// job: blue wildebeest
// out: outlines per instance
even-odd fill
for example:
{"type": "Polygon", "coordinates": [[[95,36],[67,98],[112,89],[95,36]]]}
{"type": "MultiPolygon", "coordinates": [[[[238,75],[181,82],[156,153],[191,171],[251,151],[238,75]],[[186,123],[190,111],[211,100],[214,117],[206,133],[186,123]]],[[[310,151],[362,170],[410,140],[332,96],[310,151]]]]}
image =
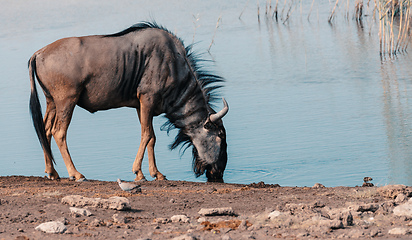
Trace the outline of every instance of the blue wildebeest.
{"type": "Polygon", "coordinates": [[[215,97],[214,90],[220,87],[217,83],[222,82],[223,78],[201,69],[198,58],[193,54],[190,47],[185,47],[182,41],[169,31],[155,23],[142,22],[116,34],[63,38],[35,52],[29,61],[29,67],[31,86],[30,109],[34,126],[45,155],[45,171],[52,180],[60,178],[53,165],[54,159],[51,151],[50,142],[53,136],[62,155],[70,178],[78,180],[84,179],[83,175],[76,170],[69,153],[66,141],[67,130],[76,104],[92,113],[101,110],[123,107],[136,108],[141,125],[141,142],[132,169],[136,176],[135,181],[145,180],[141,167],[146,147],[148,152],[150,176],[162,181],[166,177],[159,172],[156,166],[154,152],[155,136],[152,124],[153,117],[164,113],[168,121],[166,125],[167,129],[178,128],[179,130],[171,149],[181,144],[186,147],[193,146],[193,169],[197,177],[206,172],[208,181],[223,181],[223,174],[227,161],[226,133],[221,119],[228,111],[228,106],[225,100],[223,109],[216,113],[209,104],[215,97]],[[43,120],[35,80],[36,78],[46,97],[47,107],[43,120]]]}

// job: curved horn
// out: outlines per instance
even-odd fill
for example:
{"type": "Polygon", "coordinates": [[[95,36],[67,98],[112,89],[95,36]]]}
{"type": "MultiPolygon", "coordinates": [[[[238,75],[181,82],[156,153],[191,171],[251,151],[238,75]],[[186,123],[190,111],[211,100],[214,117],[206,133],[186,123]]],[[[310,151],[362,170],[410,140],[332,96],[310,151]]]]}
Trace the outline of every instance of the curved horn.
{"type": "Polygon", "coordinates": [[[224,117],[227,113],[229,109],[229,108],[228,104],[224,98],[222,98],[224,106],[223,109],[218,112],[214,114],[211,114],[209,117],[209,118],[211,122],[215,122],[224,117]]]}

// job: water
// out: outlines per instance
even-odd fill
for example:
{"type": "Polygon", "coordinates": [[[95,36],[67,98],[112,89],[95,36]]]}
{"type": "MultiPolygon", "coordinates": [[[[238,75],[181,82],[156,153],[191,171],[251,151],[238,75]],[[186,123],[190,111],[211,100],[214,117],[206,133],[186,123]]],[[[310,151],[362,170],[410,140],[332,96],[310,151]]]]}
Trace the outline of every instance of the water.
{"type": "MultiPolygon", "coordinates": [[[[366,16],[363,29],[359,28],[354,20],[345,18],[343,6],[338,12],[332,26],[326,22],[332,6],[328,2],[315,4],[309,22],[306,18],[310,7],[300,2],[285,24],[265,19],[263,14],[258,24],[255,2],[239,1],[121,1],[69,1],[61,2],[42,0],[36,2],[1,0],[0,17],[0,126],[0,175],[43,175],[44,167],[43,155],[32,125],[28,110],[29,84],[27,61],[36,50],[62,37],[118,32],[139,21],[154,19],[178,35],[188,44],[196,42],[195,49],[204,52],[214,38],[211,50],[205,57],[214,59],[216,72],[228,79],[221,93],[229,102],[230,110],[224,121],[227,130],[229,160],[224,180],[233,183],[248,183],[261,181],[286,186],[311,186],[317,182],[330,186],[353,186],[362,184],[362,177],[372,176],[376,185],[395,184],[412,185],[411,118],[411,56],[407,54],[398,55],[397,59],[380,59],[378,38],[374,20],[366,16]],[[220,16],[221,20],[215,34],[216,23],[220,16]],[[242,18],[238,17],[246,5],[242,18]]],[[[69,148],[77,169],[88,178],[115,181],[118,177],[128,180],[134,179],[131,169],[140,139],[140,127],[135,110],[124,108],[91,114],[80,108],[76,108],[68,135],[69,148]]],[[[154,123],[157,137],[156,153],[158,169],[171,180],[205,181],[205,177],[196,178],[192,172],[190,150],[181,157],[179,151],[168,151],[168,145],[173,141],[175,132],[169,135],[159,130],[166,118],[157,116],[154,123]]],[[[52,143],[57,163],[56,169],[63,178],[68,175],[56,145],[52,143]]],[[[147,158],[143,164],[144,174],[149,178],[147,158]]],[[[261,2],[262,13],[266,1],[261,2]]],[[[217,103],[219,109],[223,104],[217,103]]]]}

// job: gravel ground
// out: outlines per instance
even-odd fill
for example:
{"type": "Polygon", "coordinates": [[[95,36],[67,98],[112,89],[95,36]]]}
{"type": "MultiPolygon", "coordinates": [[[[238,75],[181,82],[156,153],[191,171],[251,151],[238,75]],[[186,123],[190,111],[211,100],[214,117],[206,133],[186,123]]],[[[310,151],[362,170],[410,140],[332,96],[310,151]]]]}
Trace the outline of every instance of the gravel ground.
{"type": "Polygon", "coordinates": [[[261,183],[252,183],[248,185],[220,183],[204,183],[177,181],[151,181],[139,183],[142,190],[131,193],[122,191],[116,182],[94,181],[76,182],[65,179],[54,181],[39,177],[9,176],[0,178],[0,239],[275,239],[322,239],[341,238],[368,239],[372,238],[383,239],[412,239],[412,200],[408,202],[412,187],[400,185],[391,185],[380,187],[324,187],[320,184],[310,187],[285,187],[261,183]],[[128,202],[128,209],[123,210],[108,209],[101,205],[89,206],[74,203],[70,206],[61,199],[72,195],[78,195],[100,201],[104,201],[115,196],[128,202]],[[61,233],[47,233],[36,229],[41,223],[54,222],[62,226],[61,233]],[[82,210],[73,213],[70,207],[76,207],[82,210]],[[204,215],[208,212],[216,215],[204,215]]]}

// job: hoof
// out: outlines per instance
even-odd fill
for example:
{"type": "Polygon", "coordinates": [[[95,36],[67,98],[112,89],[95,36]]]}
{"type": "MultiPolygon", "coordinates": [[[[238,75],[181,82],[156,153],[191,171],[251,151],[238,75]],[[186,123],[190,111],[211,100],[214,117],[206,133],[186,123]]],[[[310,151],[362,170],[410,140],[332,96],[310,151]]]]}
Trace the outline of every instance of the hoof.
{"type": "Polygon", "coordinates": [[[60,178],[57,172],[55,171],[51,172],[53,173],[49,173],[45,172],[49,175],[45,176],[45,177],[51,180],[59,180],[60,178]]]}
{"type": "Polygon", "coordinates": [[[166,180],[165,181],[167,180],[166,176],[162,175],[158,176],[157,176],[155,180],[160,181],[166,180]]]}
{"type": "Polygon", "coordinates": [[[135,179],[134,182],[145,182],[148,180],[145,178],[138,180],[135,179]]]}
{"type": "Polygon", "coordinates": [[[75,181],[78,182],[84,182],[89,181],[84,177],[82,178],[81,178],[75,181]]]}
{"type": "Polygon", "coordinates": [[[59,175],[58,177],[53,176],[52,174],[48,174],[48,175],[44,177],[50,180],[59,180],[60,179],[59,175]]]}

